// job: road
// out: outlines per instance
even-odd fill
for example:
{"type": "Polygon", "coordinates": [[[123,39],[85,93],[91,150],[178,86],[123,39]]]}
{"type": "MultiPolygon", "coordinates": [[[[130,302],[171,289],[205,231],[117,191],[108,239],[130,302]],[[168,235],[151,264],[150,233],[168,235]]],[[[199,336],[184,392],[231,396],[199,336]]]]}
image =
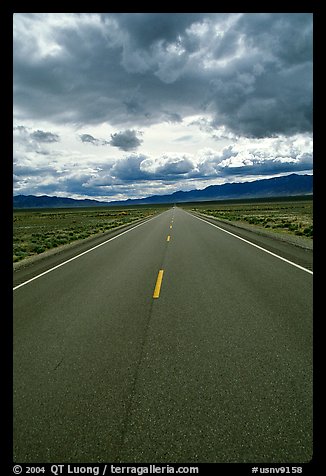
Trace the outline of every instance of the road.
{"type": "Polygon", "coordinates": [[[178,208],[172,208],[158,216],[45,274],[14,289],[14,462],[136,462],[140,463],[243,462],[307,462],[312,456],[312,273],[287,258],[283,260],[259,247],[222,230],[178,208]]]}

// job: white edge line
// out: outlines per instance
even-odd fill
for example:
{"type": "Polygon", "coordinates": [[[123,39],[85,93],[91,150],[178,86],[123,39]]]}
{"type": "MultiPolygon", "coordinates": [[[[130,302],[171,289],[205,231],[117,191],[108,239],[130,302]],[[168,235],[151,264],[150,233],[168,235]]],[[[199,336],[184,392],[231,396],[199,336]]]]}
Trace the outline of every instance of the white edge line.
{"type": "Polygon", "coordinates": [[[160,214],[157,215],[143,222],[138,224],[127,230],[122,232],[115,236],[89,249],[63,262],[53,267],[18,285],[14,287],[13,286],[13,291],[39,278],[64,265],[86,254],[107,243],[116,239],[140,226],[141,226],[158,217],[160,214]]]}
{"type": "Polygon", "coordinates": [[[312,275],[313,275],[313,271],[310,270],[299,265],[280,256],[266,249],[255,244],[250,241],[243,238],[233,233],[222,228],[217,225],[198,217],[188,212],[186,213],[188,213],[193,217],[206,223],[212,226],[217,228],[222,231],[233,236],[234,237],[251,245],[279,259],[300,269],[312,275]]]}

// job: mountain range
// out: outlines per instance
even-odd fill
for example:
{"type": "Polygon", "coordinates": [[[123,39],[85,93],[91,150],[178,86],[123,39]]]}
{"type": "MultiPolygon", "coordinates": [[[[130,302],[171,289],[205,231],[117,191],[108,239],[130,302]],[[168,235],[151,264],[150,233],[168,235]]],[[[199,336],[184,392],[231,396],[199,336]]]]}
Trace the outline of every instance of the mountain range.
{"type": "Polygon", "coordinates": [[[122,201],[118,201],[104,202],[90,199],[78,200],[72,198],[26,195],[18,195],[13,197],[13,208],[59,208],[124,205],[159,204],[163,204],[233,199],[260,198],[301,195],[313,194],[313,175],[305,175],[291,174],[286,176],[257,180],[251,182],[233,183],[227,183],[219,185],[212,185],[200,190],[183,191],[179,191],[166,195],[156,195],[139,199],[130,199],[122,201]]]}

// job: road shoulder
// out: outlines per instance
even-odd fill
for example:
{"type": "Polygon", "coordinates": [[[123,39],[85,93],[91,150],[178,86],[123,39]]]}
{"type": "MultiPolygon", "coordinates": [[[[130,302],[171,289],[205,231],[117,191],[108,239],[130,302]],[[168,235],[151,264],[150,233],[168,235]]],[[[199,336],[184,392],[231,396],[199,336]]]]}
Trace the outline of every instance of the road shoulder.
{"type": "Polygon", "coordinates": [[[13,264],[13,285],[16,286],[47,270],[60,264],[84,252],[109,240],[122,233],[154,218],[159,215],[156,215],[149,218],[140,219],[128,224],[119,226],[106,232],[92,236],[82,240],[75,241],[69,244],[59,246],[38,255],[33,256],[13,264]]]}
{"type": "Polygon", "coordinates": [[[217,219],[211,216],[200,213],[186,210],[188,213],[204,220],[249,241],[289,260],[312,271],[313,269],[313,240],[305,237],[298,237],[274,232],[262,229],[258,227],[237,222],[232,222],[225,220],[217,219]]]}

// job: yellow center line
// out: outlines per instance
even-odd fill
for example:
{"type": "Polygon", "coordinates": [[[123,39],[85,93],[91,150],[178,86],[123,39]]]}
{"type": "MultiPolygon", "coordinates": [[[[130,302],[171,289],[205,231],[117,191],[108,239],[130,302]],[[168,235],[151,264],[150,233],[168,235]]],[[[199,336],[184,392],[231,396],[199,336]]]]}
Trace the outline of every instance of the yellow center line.
{"type": "Polygon", "coordinates": [[[167,242],[171,241],[170,240],[170,235],[168,235],[167,238],[167,242]]]}
{"type": "Polygon", "coordinates": [[[158,275],[154,291],[153,296],[153,298],[158,298],[160,294],[160,292],[163,276],[164,270],[160,270],[158,274],[158,275]]]}
{"type": "Polygon", "coordinates": [[[172,225],[170,225],[170,229],[172,229],[172,225]]]}

